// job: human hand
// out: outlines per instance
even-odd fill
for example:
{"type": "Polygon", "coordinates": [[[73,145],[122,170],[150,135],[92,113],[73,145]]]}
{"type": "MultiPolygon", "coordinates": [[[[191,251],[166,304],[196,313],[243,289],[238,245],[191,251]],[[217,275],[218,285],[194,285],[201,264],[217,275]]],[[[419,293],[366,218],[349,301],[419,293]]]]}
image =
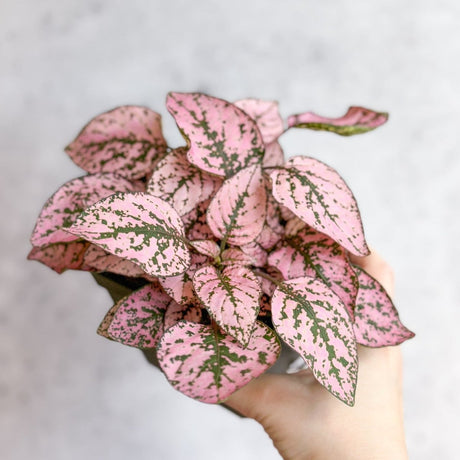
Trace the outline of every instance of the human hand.
{"type": "MultiPolygon", "coordinates": [[[[318,383],[309,369],[292,374],[264,374],[236,392],[227,399],[225,404],[245,416],[256,420],[262,425],[285,460],[329,459],[352,460],[407,460],[403,421],[402,380],[402,361],[400,347],[369,348],[358,345],[359,365],[355,407],[350,407],[335,398],[318,383]]],[[[373,252],[369,257],[351,257],[353,263],[360,266],[382,284],[389,294],[393,295],[394,283],[392,270],[379,255],[373,252]]]]}

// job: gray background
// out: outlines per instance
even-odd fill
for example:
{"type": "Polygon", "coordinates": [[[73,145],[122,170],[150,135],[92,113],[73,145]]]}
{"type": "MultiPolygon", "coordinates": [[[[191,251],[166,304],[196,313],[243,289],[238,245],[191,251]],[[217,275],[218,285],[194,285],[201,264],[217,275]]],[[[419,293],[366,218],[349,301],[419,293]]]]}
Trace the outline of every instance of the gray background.
{"type": "Polygon", "coordinates": [[[36,1],[2,0],[0,7],[0,180],[2,261],[0,267],[0,458],[7,459],[65,460],[70,459],[279,459],[262,429],[250,420],[240,420],[221,408],[197,403],[172,390],[160,373],[146,365],[140,353],[96,336],[95,329],[111,304],[107,294],[84,273],[69,272],[59,276],[38,263],[25,261],[29,247],[28,238],[41,205],[62,183],[81,174],[62,150],[92,116],[121,104],[145,104],[163,114],[166,136],[173,146],[182,142],[164,106],[166,91],[200,90],[231,100],[249,96],[279,100],[283,115],[309,110],[338,117],[353,103],[391,112],[391,121],[376,132],[352,138],[302,131],[291,132],[281,140],[288,154],[314,155],[338,169],[353,189],[362,212],[368,241],[393,265],[397,276],[397,302],[403,321],[419,335],[403,346],[405,358],[405,408],[408,445],[412,459],[458,459],[459,364],[458,224],[459,172],[460,3],[456,0],[314,1],[272,0],[194,1],[44,0],[36,1]]]}

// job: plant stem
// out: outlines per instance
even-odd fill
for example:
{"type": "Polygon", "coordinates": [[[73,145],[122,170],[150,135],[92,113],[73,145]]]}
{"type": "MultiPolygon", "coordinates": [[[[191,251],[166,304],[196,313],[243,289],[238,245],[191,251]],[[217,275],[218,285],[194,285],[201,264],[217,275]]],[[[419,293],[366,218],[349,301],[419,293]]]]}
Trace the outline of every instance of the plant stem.
{"type": "Polygon", "coordinates": [[[257,276],[259,276],[271,282],[277,286],[279,286],[284,282],[275,278],[264,272],[257,270],[253,270],[253,273],[257,276]]]}

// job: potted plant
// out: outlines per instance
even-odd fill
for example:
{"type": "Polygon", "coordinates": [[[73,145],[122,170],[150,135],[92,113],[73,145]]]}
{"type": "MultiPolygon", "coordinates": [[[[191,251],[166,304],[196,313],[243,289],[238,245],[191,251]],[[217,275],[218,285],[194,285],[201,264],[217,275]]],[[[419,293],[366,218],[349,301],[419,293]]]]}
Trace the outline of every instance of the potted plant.
{"type": "Polygon", "coordinates": [[[396,345],[413,336],[401,323],[391,299],[375,279],[349,261],[349,253],[361,256],[369,254],[356,201],[348,186],[335,170],[315,158],[300,156],[285,159],[278,139],[287,129],[300,128],[330,131],[344,136],[367,132],[385,123],[387,114],[352,106],[342,118],[328,119],[309,112],[289,117],[286,124],[278,113],[277,103],[251,99],[231,103],[200,93],[169,93],[166,104],[186,141],[186,146],[169,148],[162,134],[160,116],[146,107],[123,106],[93,118],[66,149],[71,159],[88,173],[63,185],[44,205],[33,233],[30,259],[39,260],[59,273],[68,269],[91,271],[99,283],[108,288],[116,302],[101,322],[98,333],[112,340],[147,351],[158,364],[173,387],[188,396],[209,403],[218,403],[275,364],[283,342],[300,355],[318,380],[328,391],[348,405],[353,405],[358,369],[357,344],[373,347],[396,345]]]}

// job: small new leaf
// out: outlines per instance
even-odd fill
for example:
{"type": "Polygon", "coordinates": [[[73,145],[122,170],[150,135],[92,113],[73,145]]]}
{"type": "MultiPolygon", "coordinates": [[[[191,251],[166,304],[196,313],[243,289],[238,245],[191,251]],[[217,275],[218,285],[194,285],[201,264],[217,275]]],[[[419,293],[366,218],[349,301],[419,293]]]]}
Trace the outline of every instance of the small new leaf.
{"type": "Polygon", "coordinates": [[[194,241],[190,241],[190,245],[199,253],[209,257],[214,258],[218,257],[220,253],[220,247],[215,241],[211,240],[196,240],[194,241]]]}

